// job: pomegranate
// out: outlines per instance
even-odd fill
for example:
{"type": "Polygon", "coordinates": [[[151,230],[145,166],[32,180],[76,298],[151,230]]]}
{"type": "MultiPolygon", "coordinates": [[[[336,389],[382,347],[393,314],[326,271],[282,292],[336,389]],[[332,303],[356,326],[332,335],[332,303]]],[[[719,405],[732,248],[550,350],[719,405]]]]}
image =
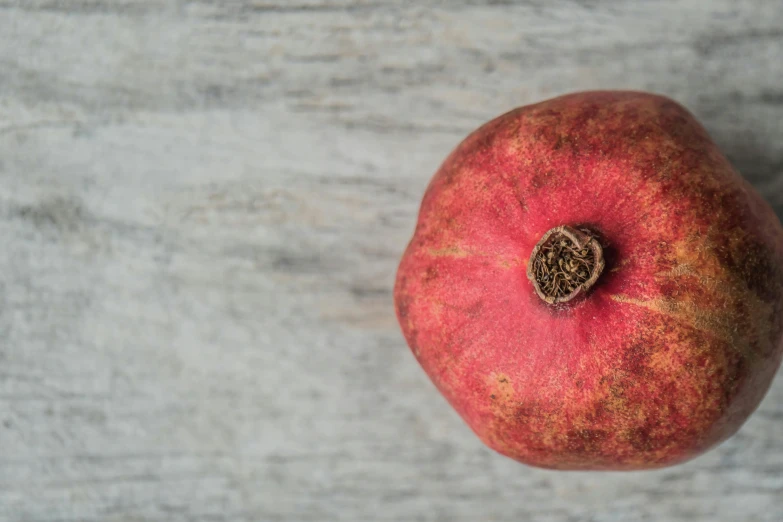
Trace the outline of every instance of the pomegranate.
{"type": "Polygon", "coordinates": [[[415,233],[399,265],[394,292],[396,314],[412,353],[439,390],[481,440],[500,453],[530,465],[557,469],[626,470],[664,467],[693,458],[735,433],[764,397],[783,355],[783,228],[772,210],[734,170],[690,112],[670,99],[649,93],[604,91],[572,94],[512,110],[471,133],[443,163],[424,194],[415,233]]]}

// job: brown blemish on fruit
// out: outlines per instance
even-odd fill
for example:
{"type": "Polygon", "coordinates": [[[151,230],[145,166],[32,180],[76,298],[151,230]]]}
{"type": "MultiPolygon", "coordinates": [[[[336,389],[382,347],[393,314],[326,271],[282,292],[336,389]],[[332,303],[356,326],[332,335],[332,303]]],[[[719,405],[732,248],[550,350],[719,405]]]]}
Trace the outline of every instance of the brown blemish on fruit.
{"type": "Polygon", "coordinates": [[[715,313],[702,310],[692,303],[666,298],[643,300],[617,294],[609,297],[615,301],[642,307],[673,318],[682,323],[731,343],[735,340],[736,334],[733,324],[733,315],[726,313],[715,313]]]}
{"type": "Polygon", "coordinates": [[[728,249],[729,255],[726,261],[732,274],[739,280],[745,281],[743,286],[754,294],[767,301],[772,301],[778,293],[782,278],[781,267],[774,262],[774,253],[768,248],[738,231],[728,237],[728,249]]]}
{"type": "Polygon", "coordinates": [[[509,422],[528,421],[532,417],[538,417],[541,413],[540,408],[536,408],[518,401],[516,395],[514,388],[507,375],[500,373],[490,376],[487,383],[488,387],[491,391],[491,396],[494,400],[490,406],[495,418],[499,421],[509,422]]]}
{"type": "Polygon", "coordinates": [[[743,349],[745,356],[755,357],[774,348],[773,332],[778,330],[780,319],[776,317],[772,305],[765,300],[765,291],[777,296],[783,283],[780,269],[768,260],[775,256],[760,247],[754,248],[758,244],[741,231],[725,232],[712,227],[701,237],[691,235],[684,240],[673,244],[668,255],[664,254],[659,264],[673,266],[670,270],[658,272],[656,276],[665,284],[679,293],[692,296],[693,303],[705,310],[723,310],[722,314],[711,314],[714,323],[720,323],[725,339],[729,340],[735,349],[743,348],[738,339],[749,339],[753,350],[743,349]]]}
{"type": "Polygon", "coordinates": [[[540,172],[539,172],[532,177],[530,181],[530,185],[535,189],[540,189],[547,186],[551,186],[556,184],[558,178],[555,173],[549,170],[545,170],[540,172]]]}
{"type": "Polygon", "coordinates": [[[488,406],[493,418],[486,432],[480,435],[496,448],[508,453],[513,451],[513,444],[506,441],[502,435],[504,430],[498,428],[499,425],[506,424],[514,422],[516,411],[518,406],[514,398],[515,393],[513,387],[508,378],[505,374],[500,373],[489,376],[487,380],[487,385],[491,392],[489,396],[489,404],[488,406]]]}
{"type": "Polygon", "coordinates": [[[509,259],[500,259],[498,263],[499,267],[505,270],[512,269],[516,269],[522,266],[526,266],[527,262],[527,259],[522,259],[518,257],[514,257],[509,259]]]}
{"type": "MultiPolygon", "coordinates": [[[[400,319],[407,319],[411,302],[412,302],[412,297],[405,295],[397,299],[397,309],[400,319]]],[[[405,284],[403,282],[401,286],[405,284]]]]}
{"type": "Polygon", "coordinates": [[[433,257],[440,257],[463,258],[473,254],[470,252],[455,246],[450,247],[443,248],[437,249],[431,249],[433,248],[427,250],[428,254],[433,257]]]}
{"type": "Polygon", "coordinates": [[[649,452],[655,450],[657,446],[661,446],[660,442],[651,436],[651,428],[647,426],[630,428],[623,433],[624,437],[635,450],[645,452],[649,452]]]}
{"type": "Polygon", "coordinates": [[[645,377],[650,378],[653,372],[649,367],[651,349],[644,343],[637,343],[630,346],[624,353],[622,364],[624,370],[639,377],[645,377]]]}
{"type": "Polygon", "coordinates": [[[466,316],[472,319],[476,319],[480,317],[482,313],[483,307],[483,302],[479,301],[468,307],[464,311],[466,316]]]}
{"type": "MultiPolygon", "coordinates": [[[[414,354],[418,357],[420,353],[418,342],[418,332],[413,323],[410,317],[410,306],[413,300],[409,295],[405,294],[404,295],[401,289],[396,300],[396,308],[400,320],[400,324],[405,326],[407,331],[406,336],[409,345],[414,354]]],[[[403,278],[400,283],[400,288],[404,288],[408,278],[403,278]]]]}
{"type": "Polygon", "coordinates": [[[678,265],[674,268],[670,270],[656,273],[655,275],[659,277],[675,277],[685,275],[696,275],[691,265],[683,263],[678,265]]]}
{"type": "Polygon", "coordinates": [[[566,432],[566,447],[572,455],[581,457],[586,456],[600,454],[603,442],[607,439],[608,435],[605,430],[595,429],[575,429],[566,432]]]}

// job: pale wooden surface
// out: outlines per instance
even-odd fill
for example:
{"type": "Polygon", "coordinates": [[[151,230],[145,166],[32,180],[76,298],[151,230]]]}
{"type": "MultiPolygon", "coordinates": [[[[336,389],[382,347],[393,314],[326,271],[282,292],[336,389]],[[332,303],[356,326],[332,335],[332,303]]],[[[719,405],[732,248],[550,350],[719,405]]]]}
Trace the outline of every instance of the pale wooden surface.
{"type": "Polygon", "coordinates": [[[393,315],[390,292],[396,263],[413,227],[420,195],[439,162],[471,128],[512,107],[573,90],[603,87],[646,89],[668,94],[693,110],[736,164],[783,216],[783,4],[777,0],[636,2],[578,1],[489,2],[460,0],[410,7],[406,0],[179,0],[0,0],[0,458],[0,520],[17,521],[554,521],[779,521],[783,516],[783,380],[779,376],[762,406],[736,437],[697,461],[659,472],[622,474],[556,473],[522,467],[485,449],[436,393],[404,345],[393,315]]]}

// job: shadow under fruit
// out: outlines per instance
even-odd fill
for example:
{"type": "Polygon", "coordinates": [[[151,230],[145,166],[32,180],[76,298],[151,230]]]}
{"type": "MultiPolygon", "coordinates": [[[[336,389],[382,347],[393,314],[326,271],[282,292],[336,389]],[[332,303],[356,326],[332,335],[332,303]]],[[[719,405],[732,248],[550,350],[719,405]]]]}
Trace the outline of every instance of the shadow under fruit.
{"type": "Polygon", "coordinates": [[[559,469],[627,470],[663,467],[691,459],[735,433],[764,397],[783,354],[783,227],[764,200],[738,175],[691,114],[670,99],[644,92],[580,92],[514,110],[478,128],[453,151],[433,178],[423,198],[416,230],[399,266],[394,293],[397,317],[413,354],[442,394],[485,443],[502,454],[531,465],[559,469]]]}

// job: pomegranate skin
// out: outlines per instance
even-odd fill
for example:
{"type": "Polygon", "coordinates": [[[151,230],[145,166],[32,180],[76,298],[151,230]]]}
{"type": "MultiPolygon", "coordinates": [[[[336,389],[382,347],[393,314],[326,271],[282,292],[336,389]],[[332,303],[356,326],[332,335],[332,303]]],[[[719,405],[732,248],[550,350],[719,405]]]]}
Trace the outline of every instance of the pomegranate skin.
{"type": "Polygon", "coordinates": [[[783,351],[783,228],[771,208],[734,170],[695,118],[679,104],[662,96],[638,92],[600,91],[571,94],[510,111],[474,131],[449,155],[430,183],[422,200],[416,231],[401,260],[394,289],[395,310],[407,343],[432,382],[484,443],[506,456],[537,467],[579,470],[632,470],[664,467],[691,459],[734,434],[762,400],[780,364],[783,351]],[[529,255],[546,231],[561,225],[585,226],[598,233],[606,255],[606,268],[586,297],[554,307],[542,301],[525,275],[529,255]]]}

